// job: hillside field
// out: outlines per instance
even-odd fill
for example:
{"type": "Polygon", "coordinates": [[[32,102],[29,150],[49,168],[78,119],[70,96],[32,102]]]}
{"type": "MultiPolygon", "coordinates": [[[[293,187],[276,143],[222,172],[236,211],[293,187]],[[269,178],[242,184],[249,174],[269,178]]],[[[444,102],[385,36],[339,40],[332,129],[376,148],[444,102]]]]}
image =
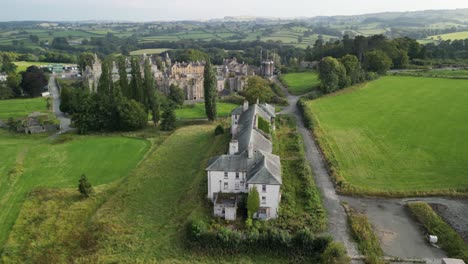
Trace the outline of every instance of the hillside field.
{"type": "Polygon", "coordinates": [[[15,118],[20,117],[25,117],[29,114],[33,112],[47,112],[47,104],[45,98],[39,97],[40,98],[23,99],[0,100],[0,119],[5,120],[11,117],[15,118]]]}
{"type": "Polygon", "coordinates": [[[437,39],[446,40],[459,40],[468,39],[468,31],[460,31],[462,32],[447,33],[449,34],[436,35],[428,37],[427,39],[434,40],[439,40],[437,39]]]}
{"type": "Polygon", "coordinates": [[[339,93],[308,102],[315,119],[315,133],[341,185],[342,192],[387,195],[451,194],[455,189],[466,194],[468,189],[468,179],[465,174],[468,169],[468,142],[465,137],[468,133],[468,105],[466,101],[468,94],[468,81],[455,79],[408,77],[385,77],[373,82],[345,90],[339,93]]]}
{"type": "Polygon", "coordinates": [[[290,92],[295,95],[301,95],[311,91],[320,85],[320,81],[318,78],[318,74],[314,72],[303,72],[301,73],[292,73],[284,74],[280,77],[281,81],[285,84],[290,92]]]}
{"type": "Polygon", "coordinates": [[[81,174],[85,173],[91,183],[96,186],[112,182],[126,175],[136,166],[148,149],[149,142],[139,139],[116,136],[84,136],[62,135],[60,141],[52,141],[45,135],[35,135],[11,134],[0,130],[0,209],[0,250],[18,214],[23,201],[28,192],[37,187],[76,187],[81,174]]]}

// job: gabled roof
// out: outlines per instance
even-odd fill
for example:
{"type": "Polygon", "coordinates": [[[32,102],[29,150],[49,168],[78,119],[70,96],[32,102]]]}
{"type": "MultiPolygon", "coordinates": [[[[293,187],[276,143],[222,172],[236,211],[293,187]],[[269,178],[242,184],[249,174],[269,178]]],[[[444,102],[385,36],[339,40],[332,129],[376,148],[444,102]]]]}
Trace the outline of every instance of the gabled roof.
{"type": "Polygon", "coordinates": [[[258,159],[254,165],[249,171],[247,175],[247,184],[260,184],[281,185],[282,183],[281,170],[281,166],[280,159],[278,156],[260,151],[263,158],[258,159]]]}

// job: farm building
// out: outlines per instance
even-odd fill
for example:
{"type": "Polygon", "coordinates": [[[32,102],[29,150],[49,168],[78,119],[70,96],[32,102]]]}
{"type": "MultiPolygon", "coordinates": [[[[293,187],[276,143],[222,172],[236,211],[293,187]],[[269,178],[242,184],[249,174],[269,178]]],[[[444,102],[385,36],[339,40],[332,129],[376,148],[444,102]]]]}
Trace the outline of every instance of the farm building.
{"type": "Polygon", "coordinates": [[[277,218],[278,209],[281,198],[280,188],[282,183],[281,167],[280,158],[272,153],[273,146],[270,140],[270,135],[259,128],[259,122],[266,122],[274,130],[275,108],[267,104],[256,104],[249,106],[246,101],[243,106],[238,107],[231,113],[232,137],[228,154],[215,157],[210,160],[207,168],[208,186],[208,197],[214,204],[214,215],[230,220],[236,220],[235,214],[240,196],[249,192],[252,188],[256,188],[259,194],[260,208],[254,216],[259,219],[268,219],[277,218]]]}

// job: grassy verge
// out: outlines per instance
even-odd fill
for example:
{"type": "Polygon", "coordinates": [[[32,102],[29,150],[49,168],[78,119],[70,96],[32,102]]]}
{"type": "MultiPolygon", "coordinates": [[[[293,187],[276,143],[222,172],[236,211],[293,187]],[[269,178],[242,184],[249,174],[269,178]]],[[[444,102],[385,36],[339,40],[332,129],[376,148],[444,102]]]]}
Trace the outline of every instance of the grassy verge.
{"type": "Polygon", "coordinates": [[[365,256],[365,260],[364,260],[366,264],[383,264],[383,252],[380,246],[379,240],[373,231],[371,224],[370,224],[366,215],[357,212],[351,208],[345,205],[346,212],[348,216],[348,220],[353,238],[354,238],[357,243],[359,251],[365,256]]]}
{"type": "Polygon", "coordinates": [[[449,257],[462,259],[466,262],[468,262],[468,246],[452,227],[443,220],[427,203],[421,202],[416,202],[412,203],[409,203],[408,206],[411,212],[422,225],[424,226],[428,233],[438,236],[438,243],[442,248],[448,255],[449,257]]]}

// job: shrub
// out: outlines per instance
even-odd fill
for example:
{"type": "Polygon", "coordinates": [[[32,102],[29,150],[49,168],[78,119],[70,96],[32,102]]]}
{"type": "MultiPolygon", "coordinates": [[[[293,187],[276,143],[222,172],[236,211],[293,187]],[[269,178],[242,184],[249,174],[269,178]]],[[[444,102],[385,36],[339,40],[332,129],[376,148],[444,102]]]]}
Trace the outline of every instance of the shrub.
{"type": "Polygon", "coordinates": [[[335,242],[329,243],[322,255],[321,262],[324,264],[346,264],[351,262],[350,257],[347,255],[346,250],[342,244],[335,242]]]}
{"type": "Polygon", "coordinates": [[[271,132],[271,130],[269,122],[260,116],[258,116],[258,128],[267,134],[270,134],[271,132]]]}
{"type": "Polygon", "coordinates": [[[86,198],[92,195],[93,193],[93,189],[91,185],[88,181],[86,176],[83,174],[80,179],[79,182],[78,189],[81,194],[86,198]]]}
{"type": "Polygon", "coordinates": [[[217,135],[220,135],[225,133],[224,127],[221,125],[217,125],[214,132],[216,136],[217,135]]]}
{"type": "Polygon", "coordinates": [[[313,129],[313,118],[312,114],[306,104],[306,100],[305,100],[302,98],[298,100],[297,105],[298,108],[302,115],[305,127],[309,129],[313,129]]]}

